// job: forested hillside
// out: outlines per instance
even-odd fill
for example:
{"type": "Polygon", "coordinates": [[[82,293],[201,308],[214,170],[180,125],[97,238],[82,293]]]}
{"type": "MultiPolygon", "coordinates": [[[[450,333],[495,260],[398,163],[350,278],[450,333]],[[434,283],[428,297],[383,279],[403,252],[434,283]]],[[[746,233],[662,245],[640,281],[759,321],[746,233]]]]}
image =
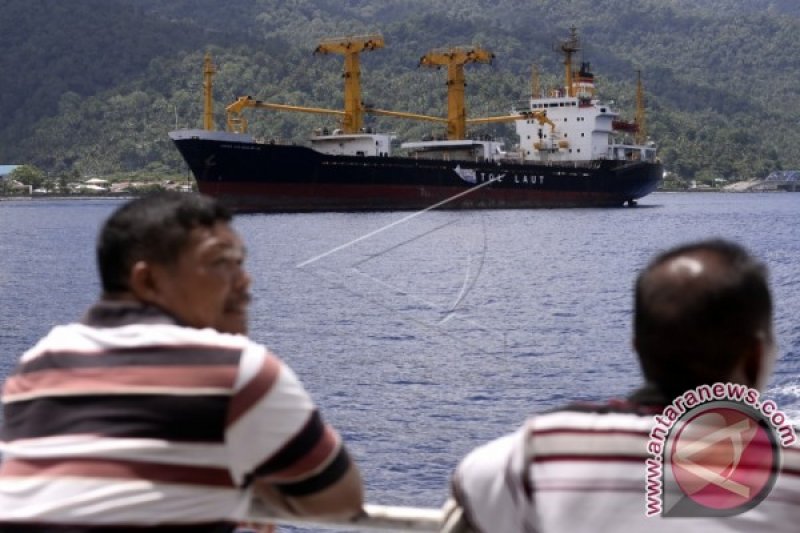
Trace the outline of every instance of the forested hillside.
{"type": "MultiPolygon", "coordinates": [[[[740,178],[765,175],[775,168],[800,168],[800,95],[796,88],[800,64],[800,8],[793,0],[493,0],[387,0],[380,2],[361,0],[71,0],[5,0],[0,21],[0,163],[33,164],[53,174],[104,174],[145,169],[156,172],[181,172],[183,164],[166,136],[170,128],[200,126],[203,53],[211,52],[219,69],[215,81],[216,123],[224,126],[224,106],[243,94],[274,102],[330,107],[342,107],[341,57],[311,54],[320,38],[380,31],[387,47],[362,56],[363,99],[374,106],[430,114],[445,114],[445,73],[416,67],[419,57],[434,47],[475,43],[495,52],[495,64],[468,66],[467,104],[472,116],[507,113],[511,103],[529,93],[532,65],[536,65],[546,86],[561,80],[561,59],[551,48],[575,25],[583,41],[582,60],[592,62],[603,97],[614,100],[632,118],[636,70],[641,70],[648,96],[648,126],[668,169],[687,179],[740,178]]],[[[251,130],[261,135],[300,141],[325,118],[315,115],[251,111],[251,130]]],[[[431,132],[432,125],[384,118],[373,125],[411,139],[431,132]]],[[[511,127],[500,125],[481,130],[514,141],[511,127]]]]}

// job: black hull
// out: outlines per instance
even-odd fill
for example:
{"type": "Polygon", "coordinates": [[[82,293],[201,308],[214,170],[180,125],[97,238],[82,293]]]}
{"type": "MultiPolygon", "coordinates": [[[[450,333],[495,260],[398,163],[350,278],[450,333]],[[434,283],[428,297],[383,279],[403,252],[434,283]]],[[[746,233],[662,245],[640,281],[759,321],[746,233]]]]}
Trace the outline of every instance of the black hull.
{"type": "Polygon", "coordinates": [[[195,177],[200,191],[216,198],[236,212],[287,212],[422,209],[436,205],[442,209],[493,209],[621,206],[653,192],[662,176],[662,166],[657,163],[632,161],[598,161],[586,165],[564,164],[496,163],[416,159],[408,157],[369,157],[326,155],[302,146],[237,142],[188,136],[173,139],[195,177]]]}

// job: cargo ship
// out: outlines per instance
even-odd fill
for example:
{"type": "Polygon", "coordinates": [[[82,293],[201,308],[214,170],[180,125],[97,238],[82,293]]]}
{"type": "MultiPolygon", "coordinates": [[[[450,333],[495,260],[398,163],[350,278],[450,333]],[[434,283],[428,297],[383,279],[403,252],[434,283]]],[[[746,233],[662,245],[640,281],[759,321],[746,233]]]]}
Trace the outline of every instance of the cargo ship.
{"type": "Polygon", "coordinates": [[[227,107],[227,131],[214,131],[212,117],[211,78],[215,70],[207,55],[205,73],[206,98],[204,129],[176,130],[169,134],[194,175],[199,191],[214,197],[236,212],[292,212],[425,209],[479,209],[631,206],[655,189],[664,172],[653,143],[647,140],[644,130],[644,98],[640,77],[638,81],[636,119],[630,122],[622,121],[618,112],[595,96],[594,78],[588,62],[573,70],[572,56],[581,48],[575,30],[559,46],[565,57],[565,86],[543,92],[534,86],[528,99],[511,107],[509,115],[467,119],[464,102],[464,65],[475,62],[490,62],[494,55],[478,47],[462,47],[434,50],[421,58],[421,66],[448,67],[448,117],[439,117],[366,107],[360,100],[358,53],[383,47],[381,36],[346,37],[322,42],[316,52],[345,54],[345,110],[300,107],[264,102],[245,95],[227,107]],[[261,140],[248,133],[244,111],[251,108],[331,114],[342,119],[337,128],[316,130],[307,145],[261,140]],[[446,126],[446,138],[403,142],[395,155],[395,136],[363,127],[366,114],[436,122],[446,126]],[[467,126],[513,121],[520,142],[507,150],[501,142],[488,138],[468,138],[467,126]]]}

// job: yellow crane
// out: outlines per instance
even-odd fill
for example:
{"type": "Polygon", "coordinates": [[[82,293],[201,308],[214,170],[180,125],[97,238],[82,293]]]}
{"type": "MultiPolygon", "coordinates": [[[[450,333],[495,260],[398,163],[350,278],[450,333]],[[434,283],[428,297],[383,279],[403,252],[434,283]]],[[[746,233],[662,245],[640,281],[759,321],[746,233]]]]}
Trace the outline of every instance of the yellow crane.
{"type": "Polygon", "coordinates": [[[635,142],[638,144],[644,144],[647,139],[645,104],[645,99],[644,90],[641,77],[641,71],[637,71],[636,111],[635,120],[637,127],[635,135],[635,142]]]}
{"type": "Polygon", "coordinates": [[[377,34],[370,35],[332,38],[321,41],[314,52],[323,54],[336,53],[345,55],[345,60],[343,77],[345,81],[344,94],[344,111],[321,108],[269,103],[257,100],[250,96],[242,96],[226,107],[228,131],[243,133],[247,132],[247,121],[241,112],[247,108],[254,108],[335,115],[342,118],[342,132],[349,134],[359,133],[363,126],[365,114],[369,114],[416,120],[423,120],[444,123],[446,119],[432,116],[373,108],[365,108],[361,100],[359,53],[384,47],[383,37],[377,34]]]}
{"type": "Polygon", "coordinates": [[[344,111],[321,108],[269,103],[246,96],[239,97],[236,101],[226,107],[228,131],[243,133],[247,131],[247,121],[241,112],[247,108],[256,108],[335,115],[342,118],[342,129],[344,133],[358,133],[363,125],[363,117],[365,110],[361,101],[360,90],[360,67],[359,54],[364,51],[369,51],[384,47],[383,37],[377,34],[334,38],[322,40],[313,53],[338,53],[345,56],[345,60],[343,77],[345,81],[344,94],[344,111]]]}
{"type": "Polygon", "coordinates": [[[313,53],[324,54],[335,53],[344,55],[345,60],[343,77],[345,81],[344,94],[344,116],[342,128],[345,133],[358,133],[363,126],[363,117],[364,111],[360,91],[360,61],[359,54],[364,51],[370,51],[384,47],[383,36],[376,34],[360,36],[344,37],[322,40],[313,53]]]}
{"type": "Polygon", "coordinates": [[[448,76],[447,80],[448,96],[447,134],[449,140],[457,140],[466,138],[466,112],[464,92],[465,85],[464,64],[477,62],[490,63],[495,58],[493,54],[479,47],[451,47],[453,48],[433,50],[420,59],[419,65],[439,68],[443,66],[448,66],[448,76]]]}
{"type": "MultiPolygon", "coordinates": [[[[340,110],[271,103],[258,100],[250,96],[242,96],[226,107],[228,132],[247,133],[248,122],[243,113],[244,109],[252,108],[334,115],[342,118],[342,129],[344,133],[352,134],[361,132],[364,114],[378,115],[406,119],[447,123],[448,139],[462,139],[466,137],[466,125],[496,123],[532,118],[555,127],[543,111],[525,112],[513,115],[478,118],[467,120],[464,99],[465,82],[463,68],[465,64],[473,62],[491,62],[495,55],[476,47],[463,47],[435,50],[420,58],[420,65],[431,66],[448,66],[448,118],[367,107],[360,101],[360,72],[358,58],[360,52],[384,47],[381,35],[337,38],[322,41],[314,53],[341,53],[345,55],[345,110],[340,110]]],[[[211,120],[211,77],[215,71],[207,55],[204,86],[206,99],[205,114],[206,120],[211,120]]],[[[205,122],[206,129],[213,129],[213,122],[205,122]]]]}

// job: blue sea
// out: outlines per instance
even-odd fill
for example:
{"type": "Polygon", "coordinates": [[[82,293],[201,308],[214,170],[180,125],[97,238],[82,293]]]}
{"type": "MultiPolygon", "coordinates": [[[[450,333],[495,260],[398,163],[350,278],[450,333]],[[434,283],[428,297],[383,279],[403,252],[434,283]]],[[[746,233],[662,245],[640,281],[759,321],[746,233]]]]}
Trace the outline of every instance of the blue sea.
{"type": "MultiPolygon", "coordinates": [[[[244,215],[234,222],[247,243],[253,284],[251,337],[269,346],[297,372],[323,410],[324,416],[340,430],[362,470],[371,504],[440,506],[445,498],[451,470],[467,451],[487,440],[515,429],[527,415],[574,400],[595,400],[628,394],[642,379],[631,346],[632,287],[636,273],[655,252],[684,241],[719,236],[742,242],[769,265],[776,303],[776,328],[780,357],[767,394],[797,420],[800,409],[800,194],[655,193],[641,200],[639,208],[539,210],[458,211],[244,215]]],[[[0,200],[0,376],[8,375],[18,355],[56,324],[77,319],[100,293],[94,262],[94,240],[101,222],[122,200],[41,200],[0,200]]]]}

